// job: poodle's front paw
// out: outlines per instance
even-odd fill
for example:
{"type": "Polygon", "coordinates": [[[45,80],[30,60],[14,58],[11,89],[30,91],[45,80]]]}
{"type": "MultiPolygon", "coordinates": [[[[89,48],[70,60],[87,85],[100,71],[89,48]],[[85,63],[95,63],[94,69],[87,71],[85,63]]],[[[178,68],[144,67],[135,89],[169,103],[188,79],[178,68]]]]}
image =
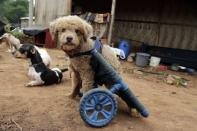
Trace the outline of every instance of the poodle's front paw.
{"type": "Polygon", "coordinates": [[[83,98],[83,93],[79,92],[78,96],[81,98],[82,96],[83,98]]]}
{"type": "Polygon", "coordinates": [[[139,112],[134,108],[129,108],[129,113],[132,117],[139,118],[141,116],[139,112]]]}
{"type": "Polygon", "coordinates": [[[77,96],[72,93],[68,93],[66,94],[65,95],[65,96],[70,98],[73,99],[77,96]]]}

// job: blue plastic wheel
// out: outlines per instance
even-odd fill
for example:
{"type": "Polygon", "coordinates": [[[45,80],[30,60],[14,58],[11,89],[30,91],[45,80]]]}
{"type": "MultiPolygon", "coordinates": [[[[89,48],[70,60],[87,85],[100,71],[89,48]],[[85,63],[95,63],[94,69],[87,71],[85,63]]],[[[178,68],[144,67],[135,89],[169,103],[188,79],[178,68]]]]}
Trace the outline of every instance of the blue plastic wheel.
{"type": "Polygon", "coordinates": [[[114,95],[110,92],[110,91],[99,88],[97,88],[89,91],[81,98],[80,105],[80,114],[82,119],[89,125],[95,127],[102,127],[107,125],[115,116],[117,112],[117,102],[114,95]]]}

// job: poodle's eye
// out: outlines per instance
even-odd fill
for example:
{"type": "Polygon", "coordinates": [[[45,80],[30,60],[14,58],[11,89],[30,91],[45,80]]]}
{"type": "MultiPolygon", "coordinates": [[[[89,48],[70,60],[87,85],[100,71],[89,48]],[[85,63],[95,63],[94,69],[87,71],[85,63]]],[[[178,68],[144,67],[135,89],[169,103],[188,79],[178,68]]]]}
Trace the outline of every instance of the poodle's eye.
{"type": "Polygon", "coordinates": [[[78,34],[82,33],[79,31],[81,30],[76,29],[75,32],[78,34]]]}
{"type": "Polygon", "coordinates": [[[65,32],[66,29],[64,27],[61,31],[61,32],[65,32]]]}

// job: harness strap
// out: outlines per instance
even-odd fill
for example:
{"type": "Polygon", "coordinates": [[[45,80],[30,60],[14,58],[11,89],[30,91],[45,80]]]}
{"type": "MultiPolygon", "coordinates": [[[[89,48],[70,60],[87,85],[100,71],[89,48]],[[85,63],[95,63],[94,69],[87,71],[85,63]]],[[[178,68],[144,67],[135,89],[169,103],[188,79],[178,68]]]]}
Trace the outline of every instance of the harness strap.
{"type": "Polygon", "coordinates": [[[85,52],[81,52],[74,54],[68,56],[71,58],[87,55],[91,55],[91,53],[93,50],[97,50],[98,52],[102,53],[102,45],[103,47],[102,43],[101,43],[99,38],[95,37],[94,37],[90,39],[93,39],[95,42],[93,49],[90,50],[85,52]]]}
{"type": "Polygon", "coordinates": [[[95,50],[93,49],[90,50],[85,52],[81,52],[71,55],[68,56],[71,58],[87,55],[91,55],[92,50],[95,50]]]}

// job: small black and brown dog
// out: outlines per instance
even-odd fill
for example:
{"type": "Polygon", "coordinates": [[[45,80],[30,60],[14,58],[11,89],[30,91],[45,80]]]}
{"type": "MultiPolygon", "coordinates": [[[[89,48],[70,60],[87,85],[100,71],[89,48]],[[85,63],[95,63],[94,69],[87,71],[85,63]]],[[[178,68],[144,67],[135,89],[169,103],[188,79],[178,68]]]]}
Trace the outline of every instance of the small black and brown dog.
{"type": "Polygon", "coordinates": [[[34,46],[35,45],[29,44],[24,44],[19,48],[19,52],[26,58],[30,60],[30,64],[29,68],[28,75],[29,76],[31,80],[30,82],[26,84],[26,86],[31,87],[31,86],[46,85],[57,84],[61,82],[63,76],[62,72],[69,70],[67,69],[62,69],[56,68],[50,69],[44,64],[40,55],[38,51],[34,46]]]}

